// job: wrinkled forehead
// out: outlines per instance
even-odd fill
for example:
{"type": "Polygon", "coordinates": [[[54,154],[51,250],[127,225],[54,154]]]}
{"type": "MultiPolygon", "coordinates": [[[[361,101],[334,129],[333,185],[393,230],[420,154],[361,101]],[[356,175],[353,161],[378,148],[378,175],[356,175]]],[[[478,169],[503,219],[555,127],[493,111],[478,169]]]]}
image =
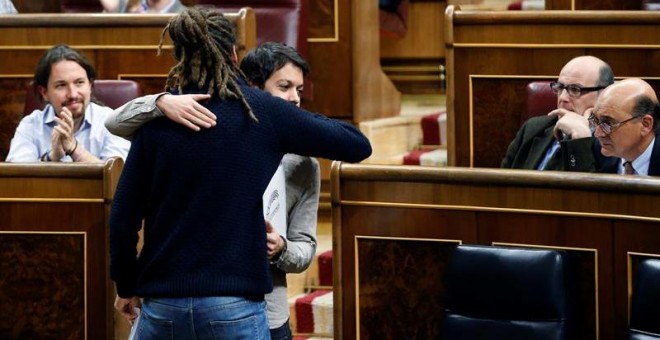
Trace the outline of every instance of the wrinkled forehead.
{"type": "Polygon", "coordinates": [[[630,116],[634,105],[634,100],[620,92],[614,91],[602,93],[594,107],[593,114],[599,118],[610,118],[620,120],[623,118],[630,116]]]}

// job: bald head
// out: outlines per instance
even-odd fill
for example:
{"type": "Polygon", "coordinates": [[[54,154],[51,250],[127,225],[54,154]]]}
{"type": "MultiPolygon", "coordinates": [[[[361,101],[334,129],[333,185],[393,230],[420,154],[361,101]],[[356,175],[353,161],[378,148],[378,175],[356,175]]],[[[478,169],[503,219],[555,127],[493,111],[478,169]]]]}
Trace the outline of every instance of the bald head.
{"type": "Polygon", "coordinates": [[[631,117],[636,116],[641,116],[647,114],[651,115],[655,119],[654,126],[660,122],[654,113],[655,108],[658,104],[657,95],[651,86],[644,80],[637,78],[629,78],[615,83],[606,88],[598,98],[594,107],[594,113],[603,114],[606,112],[624,112],[629,113],[631,117]]]}
{"type": "Polygon", "coordinates": [[[644,80],[637,78],[628,78],[623,80],[622,80],[615,83],[603,90],[600,100],[597,101],[597,104],[608,101],[616,100],[623,103],[635,102],[638,97],[645,97],[656,103],[658,102],[657,97],[652,87],[644,80]]]}
{"type": "Polygon", "coordinates": [[[609,65],[599,58],[592,56],[579,56],[569,61],[562,69],[559,76],[565,75],[575,79],[575,83],[581,83],[585,86],[607,86],[613,83],[613,73],[609,65]]]}
{"type": "MultiPolygon", "coordinates": [[[[614,78],[612,70],[609,65],[600,59],[592,56],[579,56],[571,60],[562,68],[557,81],[562,87],[572,86],[582,88],[592,88],[601,89],[611,84],[614,78]]],[[[557,94],[557,108],[562,109],[582,115],[585,115],[588,110],[592,109],[596,101],[599,91],[595,90],[586,90],[578,95],[570,95],[568,91],[560,90],[557,94]]]]}

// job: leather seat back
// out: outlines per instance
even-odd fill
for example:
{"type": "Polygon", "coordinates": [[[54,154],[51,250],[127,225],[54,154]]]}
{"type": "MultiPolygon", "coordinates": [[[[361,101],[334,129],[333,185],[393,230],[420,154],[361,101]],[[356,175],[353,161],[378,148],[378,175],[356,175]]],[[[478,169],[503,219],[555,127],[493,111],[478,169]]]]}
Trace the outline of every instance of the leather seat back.
{"type": "Polygon", "coordinates": [[[521,125],[530,118],[547,114],[551,111],[557,108],[557,96],[550,87],[550,81],[533,81],[528,84],[526,88],[526,104],[525,109],[521,115],[520,120],[520,125],[521,125]]]}
{"type": "Polygon", "coordinates": [[[575,330],[573,322],[575,311],[572,303],[578,280],[568,253],[553,250],[476,246],[460,245],[455,251],[446,274],[446,292],[443,331],[446,339],[528,339],[532,340],[555,339],[573,339],[575,330]]]}
{"type": "Polygon", "coordinates": [[[660,259],[646,259],[641,262],[638,267],[635,276],[630,312],[629,340],[643,340],[660,339],[660,259]]]}
{"type": "Polygon", "coordinates": [[[197,5],[203,5],[217,7],[224,11],[235,11],[243,7],[249,7],[253,8],[256,16],[257,28],[257,45],[266,42],[279,42],[295,48],[303,57],[307,57],[307,47],[309,12],[308,0],[203,0],[199,0],[197,5]]]}

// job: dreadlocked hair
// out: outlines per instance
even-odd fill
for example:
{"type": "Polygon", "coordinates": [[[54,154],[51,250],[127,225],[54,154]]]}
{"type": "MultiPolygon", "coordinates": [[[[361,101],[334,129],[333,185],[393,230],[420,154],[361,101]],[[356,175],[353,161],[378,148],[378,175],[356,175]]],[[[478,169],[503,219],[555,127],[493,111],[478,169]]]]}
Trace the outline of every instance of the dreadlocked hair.
{"type": "Polygon", "coordinates": [[[174,52],[177,64],[170,69],[166,83],[165,89],[177,88],[180,94],[186,85],[193,85],[199,88],[208,87],[208,94],[212,95],[216,92],[221,99],[239,99],[252,121],[259,122],[246,100],[236,80],[244,76],[233,60],[233,49],[236,41],[233,24],[219,11],[191,7],[171,19],[162,31],[158,49],[159,54],[167,31],[174,45],[174,52]]]}

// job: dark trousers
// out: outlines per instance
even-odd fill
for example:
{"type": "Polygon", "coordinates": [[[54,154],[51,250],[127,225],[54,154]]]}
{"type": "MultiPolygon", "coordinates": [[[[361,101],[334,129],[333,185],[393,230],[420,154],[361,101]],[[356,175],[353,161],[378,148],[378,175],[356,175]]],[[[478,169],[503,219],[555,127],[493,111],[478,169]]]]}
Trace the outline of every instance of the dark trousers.
{"type": "Polygon", "coordinates": [[[292,335],[291,330],[289,326],[289,321],[287,320],[283,325],[279,327],[274,329],[270,329],[271,340],[290,340],[292,339],[292,335]]]}

